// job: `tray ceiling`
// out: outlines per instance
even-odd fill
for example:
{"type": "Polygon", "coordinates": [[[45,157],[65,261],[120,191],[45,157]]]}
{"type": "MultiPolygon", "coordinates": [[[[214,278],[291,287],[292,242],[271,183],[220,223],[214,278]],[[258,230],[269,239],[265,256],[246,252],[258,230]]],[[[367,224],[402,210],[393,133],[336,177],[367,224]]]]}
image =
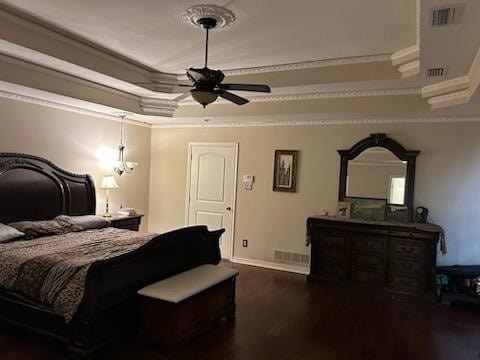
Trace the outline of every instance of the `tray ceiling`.
{"type": "MultiPolygon", "coordinates": [[[[237,19],[230,27],[212,33],[210,57],[212,68],[232,69],[290,63],[324,59],[391,53],[415,43],[416,8],[414,0],[372,0],[362,1],[340,0],[331,1],[305,0],[298,2],[287,0],[264,1],[252,0],[228,1],[227,7],[237,14],[237,19]]],[[[188,7],[198,4],[198,1],[175,0],[144,0],[140,1],[122,0],[44,0],[40,1],[22,0],[6,0],[6,2],[35,16],[98,44],[160,71],[171,73],[183,73],[185,68],[201,65],[203,58],[203,33],[198,29],[184,22],[181,15],[188,7]]],[[[226,1],[210,1],[209,3],[225,6],[226,1]]]]}
{"type": "MultiPolygon", "coordinates": [[[[270,84],[273,94],[238,93],[252,100],[250,104],[241,107],[220,101],[209,106],[206,113],[212,124],[229,124],[352,121],[356,119],[431,119],[475,118],[480,116],[480,97],[476,91],[480,78],[480,39],[477,29],[480,0],[465,0],[453,3],[462,9],[454,25],[435,28],[430,27],[431,9],[453,5],[448,0],[339,0],[333,1],[303,0],[299,3],[288,0],[263,1],[253,0],[210,1],[235,12],[236,20],[231,26],[212,32],[208,67],[224,70],[229,82],[270,84]],[[444,75],[439,78],[426,78],[426,70],[433,67],[444,67],[444,75]]],[[[184,72],[187,67],[202,65],[204,40],[200,30],[182,21],[182,11],[199,2],[187,0],[81,0],[0,0],[0,96],[64,108],[76,111],[82,108],[94,114],[111,114],[127,110],[139,121],[165,126],[191,126],[204,121],[204,110],[190,98],[178,102],[174,99],[184,88],[163,85],[145,86],[136,83],[153,81],[177,84],[186,82],[184,72]]]]}

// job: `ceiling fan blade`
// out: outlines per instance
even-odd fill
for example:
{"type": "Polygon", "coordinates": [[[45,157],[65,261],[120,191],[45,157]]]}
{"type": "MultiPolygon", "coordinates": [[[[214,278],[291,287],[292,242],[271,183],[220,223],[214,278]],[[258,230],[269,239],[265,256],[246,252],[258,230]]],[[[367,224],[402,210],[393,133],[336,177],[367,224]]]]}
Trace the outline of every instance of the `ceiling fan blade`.
{"type": "Polygon", "coordinates": [[[249,102],[249,100],[234,94],[233,93],[222,90],[219,90],[215,92],[221,97],[234,103],[238,105],[243,105],[249,102]]]}
{"type": "Polygon", "coordinates": [[[180,95],[173,99],[175,101],[179,101],[184,99],[191,95],[190,91],[188,91],[180,95]]]}
{"type": "Polygon", "coordinates": [[[194,87],[193,85],[185,84],[178,84],[162,82],[136,82],[132,84],[139,85],[158,85],[156,84],[163,85],[169,85],[179,87],[194,87]]]}
{"type": "Polygon", "coordinates": [[[219,84],[218,87],[219,89],[230,90],[244,91],[265,92],[271,92],[270,86],[266,85],[245,84],[219,84]]]}
{"type": "Polygon", "coordinates": [[[204,74],[199,72],[195,69],[193,68],[191,68],[187,70],[187,75],[192,81],[196,83],[200,82],[204,82],[208,81],[208,77],[204,74]]]}

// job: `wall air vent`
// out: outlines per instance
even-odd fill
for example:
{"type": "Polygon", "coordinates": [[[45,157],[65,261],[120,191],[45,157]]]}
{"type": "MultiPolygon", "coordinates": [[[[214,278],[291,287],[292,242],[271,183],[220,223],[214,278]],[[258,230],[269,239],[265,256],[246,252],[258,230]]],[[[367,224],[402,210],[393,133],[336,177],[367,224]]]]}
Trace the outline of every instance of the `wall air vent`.
{"type": "Polygon", "coordinates": [[[308,267],[310,263],[310,255],[279,250],[274,250],[274,260],[275,262],[284,263],[295,265],[308,267]]]}
{"type": "Polygon", "coordinates": [[[429,77],[441,77],[446,75],[446,68],[442,67],[437,67],[435,68],[428,68],[426,71],[426,76],[429,77]]]}
{"type": "Polygon", "coordinates": [[[459,23],[462,14],[465,6],[464,4],[458,4],[454,5],[446,6],[444,7],[434,8],[430,10],[431,16],[431,21],[430,23],[432,27],[445,26],[459,23]]]}

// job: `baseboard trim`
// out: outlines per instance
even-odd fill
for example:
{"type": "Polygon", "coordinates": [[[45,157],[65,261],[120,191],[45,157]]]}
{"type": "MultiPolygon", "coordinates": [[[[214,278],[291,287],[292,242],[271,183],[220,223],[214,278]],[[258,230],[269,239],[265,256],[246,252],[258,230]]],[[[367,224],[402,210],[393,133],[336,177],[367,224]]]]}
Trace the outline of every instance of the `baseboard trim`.
{"type": "Polygon", "coordinates": [[[292,265],[286,264],[282,264],[271,262],[259,260],[243,258],[233,257],[230,261],[234,263],[259,267],[276,270],[295,273],[306,275],[310,274],[309,273],[309,269],[303,267],[292,265]]]}

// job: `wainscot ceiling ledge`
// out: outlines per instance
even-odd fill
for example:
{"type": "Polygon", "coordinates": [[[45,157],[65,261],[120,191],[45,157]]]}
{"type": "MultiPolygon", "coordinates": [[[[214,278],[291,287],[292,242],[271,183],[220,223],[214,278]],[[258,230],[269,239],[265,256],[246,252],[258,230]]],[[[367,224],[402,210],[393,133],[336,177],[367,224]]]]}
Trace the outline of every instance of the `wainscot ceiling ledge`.
{"type": "Polygon", "coordinates": [[[0,55],[0,80],[44,91],[50,93],[61,95],[124,110],[130,112],[141,113],[140,98],[134,95],[69,75],[27,62],[13,58],[4,55],[0,55]]]}
{"type": "Polygon", "coordinates": [[[89,42],[65,31],[43,22],[7,5],[0,3],[0,31],[3,40],[37,51],[82,67],[132,83],[150,81],[151,69],[141,65],[89,42]]]}
{"type": "Polygon", "coordinates": [[[480,84],[480,49],[479,49],[471,66],[467,75],[440,82],[428,86],[422,87],[422,96],[426,98],[432,109],[438,109],[453,106],[465,104],[469,102],[480,84]]]}

